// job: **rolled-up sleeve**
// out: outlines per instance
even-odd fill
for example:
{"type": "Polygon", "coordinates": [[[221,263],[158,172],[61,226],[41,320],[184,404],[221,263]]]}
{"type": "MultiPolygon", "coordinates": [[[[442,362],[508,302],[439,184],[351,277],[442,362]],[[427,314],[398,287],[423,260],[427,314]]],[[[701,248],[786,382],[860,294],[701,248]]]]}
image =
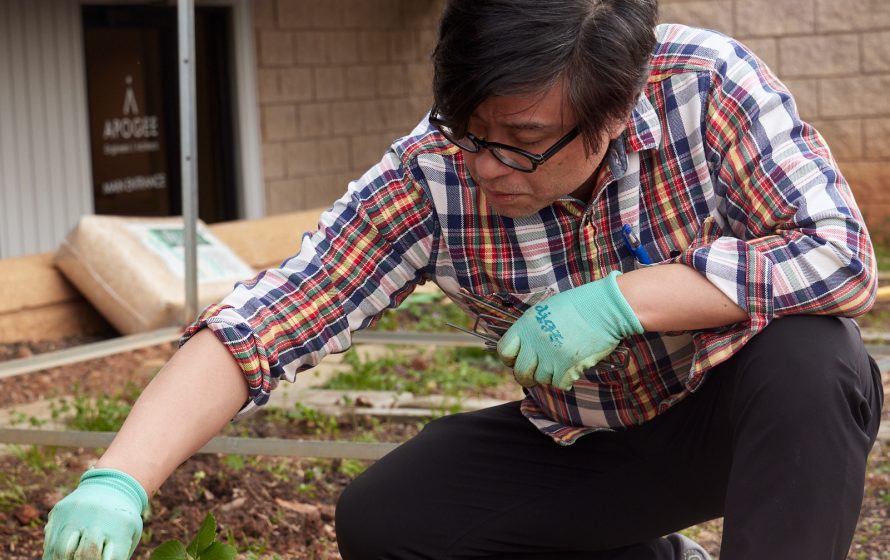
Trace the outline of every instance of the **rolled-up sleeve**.
{"type": "Polygon", "coordinates": [[[304,236],[298,253],[274,269],[264,271],[251,280],[237,284],[232,293],[219,303],[208,307],[184,333],[181,345],[202,328],[210,328],[238,362],[248,381],[249,401],[236,418],[243,416],[267,402],[270,393],[281,379],[293,381],[297,373],[313,367],[327,354],[345,351],[351,345],[351,333],[372,323],[385,308],[397,306],[425,276],[437,227],[427,195],[394,152],[390,150],[380,162],[360,179],[350,184],[347,193],[320,217],[318,231],[304,236]]]}
{"type": "Polygon", "coordinates": [[[701,379],[701,373],[728,357],[777,317],[798,314],[862,315],[872,307],[876,296],[876,264],[870,238],[851,191],[823,138],[814,128],[801,120],[792,97],[783,84],[742,45],[731,41],[714,71],[702,123],[704,148],[718,203],[718,219],[707,218],[694,242],[674,260],[695,268],[749,314],[749,322],[725,328],[694,333],[696,350],[690,381],[701,379]]]}
{"type": "Polygon", "coordinates": [[[862,315],[872,306],[877,289],[873,249],[860,212],[850,190],[822,137],[799,117],[791,95],[766,67],[741,45],[733,42],[734,48],[718,66],[704,117],[705,147],[717,194],[722,202],[725,232],[714,224],[701,237],[701,243],[690,246],[678,260],[697,269],[749,314],[754,328],[759,330],[777,316],[800,314],[862,315]]]}

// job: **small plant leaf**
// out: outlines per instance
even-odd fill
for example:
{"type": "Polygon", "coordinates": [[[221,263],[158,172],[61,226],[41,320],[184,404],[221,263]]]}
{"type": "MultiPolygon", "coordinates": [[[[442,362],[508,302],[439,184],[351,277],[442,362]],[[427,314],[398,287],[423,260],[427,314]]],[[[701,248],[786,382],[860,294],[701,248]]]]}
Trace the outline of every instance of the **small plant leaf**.
{"type": "Polygon", "coordinates": [[[168,540],[157,547],[152,553],[149,560],[188,560],[185,546],[180,542],[176,540],[168,540]]]}
{"type": "Polygon", "coordinates": [[[235,560],[237,552],[235,548],[227,544],[216,542],[214,542],[200,554],[200,560],[235,560]]]}
{"type": "Polygon", "coordinates": [[[202,554],[204,550],[211,546],[216,535],[216,521],[212,514],[208,512],[197,534],[189,544],[187,550],[188,554],[195,558],[203,557],[202,554]]]}

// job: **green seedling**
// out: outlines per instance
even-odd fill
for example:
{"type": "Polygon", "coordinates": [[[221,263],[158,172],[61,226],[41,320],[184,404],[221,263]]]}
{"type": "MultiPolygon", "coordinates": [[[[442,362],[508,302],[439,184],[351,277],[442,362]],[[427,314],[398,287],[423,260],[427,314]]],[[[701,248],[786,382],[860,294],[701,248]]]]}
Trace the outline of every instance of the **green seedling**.
{"type": "Polygon", "coordinates": [[[478,393],[481,389],[493,387],[505,382],[502,366],[495,358],[481,349],[469,348],[438,349],[433,352],[422,352],[390,351],[385,357],[374,359],[362,358],[353,348],[343,355],[343,362],[351,368],[338,374],[326,383],[325,388],[344,390],[380,390],[412,393],[416,395],[442,394],[453,396],[478,393]]]}
{"type": "Polygon", "coordinates": [[[150,560],[233,560],[236,556],[236,549],[230,545],[216,541],[216,521],[212,514],[208,512],[197,534],[187,546],[177,540],[166,541],[155,549],[150,556],[150,560]]]}
{"type": "Polygon", "coordinates": [[[379,317],[372,329],[380,331],[394,331],[433,332],[445,330],[445,322],[470,327],[471,321],[467,315],[456,305],[447,300],[442,294],[419,293],[410,295],[397,309],[388,309],[379,317]]]}
{"type": "Polygon", "coordinates": [[[55,470],[59,467],[56,461],[56,456],[57,450],[55,447],[33,446],[22,446],[14,445],[9,447],[13,454],[30,468],[30,470],[36,474],[40,474],[55,470]]]}

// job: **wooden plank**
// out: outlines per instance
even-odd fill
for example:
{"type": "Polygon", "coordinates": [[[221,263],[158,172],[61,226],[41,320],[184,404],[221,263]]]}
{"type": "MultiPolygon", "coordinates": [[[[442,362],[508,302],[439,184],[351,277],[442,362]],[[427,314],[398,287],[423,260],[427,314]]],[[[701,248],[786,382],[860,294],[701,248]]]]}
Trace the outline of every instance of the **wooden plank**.
{"type": "MultiPolygon", "coordinates": [[[[53,253],[42,253],[29,256],[0,260],[0,342],[4,343],[28,340],[55,340],[78,334],[101,332],[109,327],[97,312],[52,264],[53,253]]],[[[279,215],[253,220],[243,220],[209,225],[210,230],[254,268],[261,269],[277,266],[284,260],[298,251],[303,233],[315,230],[321,209],[279,215]]]]}
{"type": "Polygon", "coordinates": [[[36,255],[0,260],[0,315],[8,313],[71,302],[80,302],[84,300],[79,293],[52,264],[52,253],[41,253],[36,255]]]}
{"type": "Polygon", "coordinates": [[[25,341],[37,341],[58,340],[69,336],[98,334],[113,331],[103,317],[86,301],[82,300],[49,305],[0,315],[0,343],[7,343],[25,341]]]}
{"type": "Polygon", "coordinates": [[[306,231],[314,231],[317,227],[317,221],[323,209],[310,210],[271,216],[254,220],[243,220],[210,225],[211,231],[254,268],[263,269],[278,266],[285,259],[295,254],[299,249],[302,236],[306,231]]]}
{"type": "MultiPolygon", "coordinates": [[[[366,460],[377,460],[397,447],[397,443],[370,443],[341,441],[295,440],[276,438],[261,438],[216,436],[197,452],[247,455],[359,459],[366,460]]],[[[69,447],[100,448],[109,446],[116,432],[99,432],[5,428],[0,428],[0,443],[24,445],[40,445],[60,447],[69,447]]]]}

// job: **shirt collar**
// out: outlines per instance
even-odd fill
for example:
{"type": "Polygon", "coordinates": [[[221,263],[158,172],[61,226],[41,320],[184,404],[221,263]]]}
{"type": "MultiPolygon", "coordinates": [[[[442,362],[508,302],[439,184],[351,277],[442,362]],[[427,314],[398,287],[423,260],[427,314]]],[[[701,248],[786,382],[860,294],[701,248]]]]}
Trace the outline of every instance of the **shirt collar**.
{"type": "Polygon", "coordinates": [[[654,108],[646,97],[641,95],[633,110],[630,118],[622,135],[610,142],[609,149],[605,155],[606,161],[614,178],[618,179],[624,176],[627,170],[627,153],[657,148],[661,144],[662,135],[660,122],[654,108]]]}
{"type": "Polygon", "coordinates": [[[636,152],[656,148],[660,145],[662,138],[661,124],[659,120],[655,109],[645,95],[641,95],[633,109],[624,134],[626,147],[628,152],[636,152]]]}

